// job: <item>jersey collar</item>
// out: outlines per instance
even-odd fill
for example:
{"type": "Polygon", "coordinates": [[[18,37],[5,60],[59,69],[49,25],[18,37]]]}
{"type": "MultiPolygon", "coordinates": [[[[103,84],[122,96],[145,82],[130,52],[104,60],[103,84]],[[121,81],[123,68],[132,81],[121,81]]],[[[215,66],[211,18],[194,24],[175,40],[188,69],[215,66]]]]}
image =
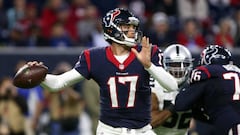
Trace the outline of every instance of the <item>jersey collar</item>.
{"type": "Polygon", "coordinates": [[[109,45],[106,49],[106,55],[108,60],[116,66],[119,70],[123,70],[127,68],[127,67],[135,58],[136,57],[134,53],[131,51],[129,55],[126,60],[122,63],[121,63],[115,58],[110,46],[109,45]]]}

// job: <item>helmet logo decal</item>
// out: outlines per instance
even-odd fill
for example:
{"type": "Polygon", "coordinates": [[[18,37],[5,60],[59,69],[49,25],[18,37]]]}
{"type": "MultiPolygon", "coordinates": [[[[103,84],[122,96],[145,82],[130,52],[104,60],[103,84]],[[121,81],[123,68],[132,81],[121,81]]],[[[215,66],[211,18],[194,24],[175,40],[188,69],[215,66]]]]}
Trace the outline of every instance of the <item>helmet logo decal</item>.
{"type": "Polygon", "coordinates": [[[217,49],[212,47],[211,45],[210,48],[211,49],[206,52],[208,55],[204,54],[206,55],[204,61],[207,63],[205,64],[210,64],[215,55],[217,54],[218,50],[217,49]]]}
{"type": "Polygon", "coordinates": [[[116,16],[117,16],[121,13],[119,12],[121,11],[117,10],[113,13],[112,14],[111,20],[114,20],[116,16]]]}
{"type": "Polygon", "coordinates": [[[201,56],[201,63],[199,64],[203,65],[218,64],[228,64],[231,59],[231,54],[229,50],[221,46],[215,45],[211,45],[207,47],[202,51],[202,52],[200,56],[201,56]]]}
{"type": "Polygon", "coordinates": [[[104,17],[103,20],[105,27],[110,27],[113,22],[113,21],[117,15],[118,16],[120,14],[120,10],[115,10],[113,11],[108,14],[107,13],[107,17],[104,17]]]}

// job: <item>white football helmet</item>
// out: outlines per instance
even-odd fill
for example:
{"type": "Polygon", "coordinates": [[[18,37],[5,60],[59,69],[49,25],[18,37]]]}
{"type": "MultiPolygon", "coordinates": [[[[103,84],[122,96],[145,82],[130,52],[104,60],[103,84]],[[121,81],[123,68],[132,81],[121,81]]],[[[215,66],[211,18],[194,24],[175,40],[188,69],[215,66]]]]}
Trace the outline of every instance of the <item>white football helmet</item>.
{"type": "Polygon", "coordinates": [[[186,81],[193,66],[193,59],[191,54],[189,50],[184,46],[180,44],[172,44],[164,50],[163,55],[163,65],[166,71],[168,71],[177,81],[178,85],[179,85],[186,81]]]}

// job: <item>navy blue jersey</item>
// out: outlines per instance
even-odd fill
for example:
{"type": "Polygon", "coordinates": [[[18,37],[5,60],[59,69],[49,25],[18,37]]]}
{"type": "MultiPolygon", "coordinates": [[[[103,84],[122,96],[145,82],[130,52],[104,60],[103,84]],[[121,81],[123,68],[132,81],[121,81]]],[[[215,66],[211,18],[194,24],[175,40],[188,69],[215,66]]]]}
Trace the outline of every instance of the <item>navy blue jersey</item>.
{"type": "MultiPolygon", "coordinates": [[[[119,63],[112,53],[110,45],[109,47],[95,48],[90,49],[84,51],[81,55],[79,60],[75,67],[76,70],[87,79],[91,78],[96,81],[100,88],[100,121],[106,124],[110,125],[114,127],[125,127],[134,129],[142,127],[150,123],[150,104],[151,92],[149,84],[149,80],[150,74],[146,71],[142,65],[138,60],[133,52],[131,52],[127,59],[123,63],[119,63]]],[[[157,66],[161,66],[161,59],[162,55],[160,51],[157,46],[153,46],[152,51],[152,55],[151,62],[157,66]]],[[[141,46],[137,46],[136,48],[139,52],[141,50],[141,46]]]]}
{"type": "Polygon", "coordinates": [[[239,81],[240,69],[233,65],[208,65],[206,66],[202,66],[198,67],[192,72],[191,77],[191,84],[187,87],[182,89],[176,98],[175,105],[177,111],[180,111],[192,108],[196,104],[202,104],[208,118],[208,122],[209,122],[215,126],[217,134],[224,135],[228,134],[229,129],[238,123],[240,123],[240,83],[239,81]]]}

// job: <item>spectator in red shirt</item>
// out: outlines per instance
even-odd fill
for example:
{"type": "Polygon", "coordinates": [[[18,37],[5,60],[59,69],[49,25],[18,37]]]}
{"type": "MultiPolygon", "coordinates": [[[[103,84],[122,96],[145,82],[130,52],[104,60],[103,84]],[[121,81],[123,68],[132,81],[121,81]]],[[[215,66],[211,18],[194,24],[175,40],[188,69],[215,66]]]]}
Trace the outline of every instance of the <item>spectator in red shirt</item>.
{"type": "Polygon", "coordinates": [[[43,10],[41,14],[42,30],[43,34],[45,38],[48,38],[50,35],[51,28],[56,21],[57,20],[57,16],[56,13],[57,9],[59,9],[63,3],[63,0],[49,0],[47,4],[43,9],[43,10]]]}
{"type": "Polygon", "coordinates": [[[200,32],[199,29],[199,24],[198,26],[196,20],[191,18],[186,20],[183,25],[183,30],[178,33],[177,36],[177,42],[186,46],[191,51],[196,51],[200,50],[204,48],[206,44],[206,42],[203,36],[200,32]]]}
{"type": "Polygon", "coordinates": [[[65,4],[62,5],[62,6],[57,9],[57,14],[56,12],[57,18],[56,22],[58,22],[62,23],[64,28],[69,36],[71,40],[76,42],[78,38],[77,31],[77,25],[76,27],[77,21],[75,20],[76,21],[72,20],[69,19],[71,19],[70,16],[70,9],[69,5],[65,4]]]}
{"type": "Polygon", "coordinates": [[[37,6],[33,3],[28,3],[26,7],[24,17],[21,19],[17,21],[18,25],[21,25],[23,29],[25,35],[26,34],[28,36],[30,36],[30,28],[34,25],[41,27],[39,26],[41,26],[40,19],[38,17],[37,6]]]}
{"type": "Polygon", "coordinates": [[[227,18],[224,18],[220,20],[219,27],[219,31],[220,32],[216,33],[214,40],[215,38],[215,44],[221,45],[229,49],[233,48],[234,46],[234,40],[231,34],[230,35],[231,27],[231,19],[227,18]]]}

